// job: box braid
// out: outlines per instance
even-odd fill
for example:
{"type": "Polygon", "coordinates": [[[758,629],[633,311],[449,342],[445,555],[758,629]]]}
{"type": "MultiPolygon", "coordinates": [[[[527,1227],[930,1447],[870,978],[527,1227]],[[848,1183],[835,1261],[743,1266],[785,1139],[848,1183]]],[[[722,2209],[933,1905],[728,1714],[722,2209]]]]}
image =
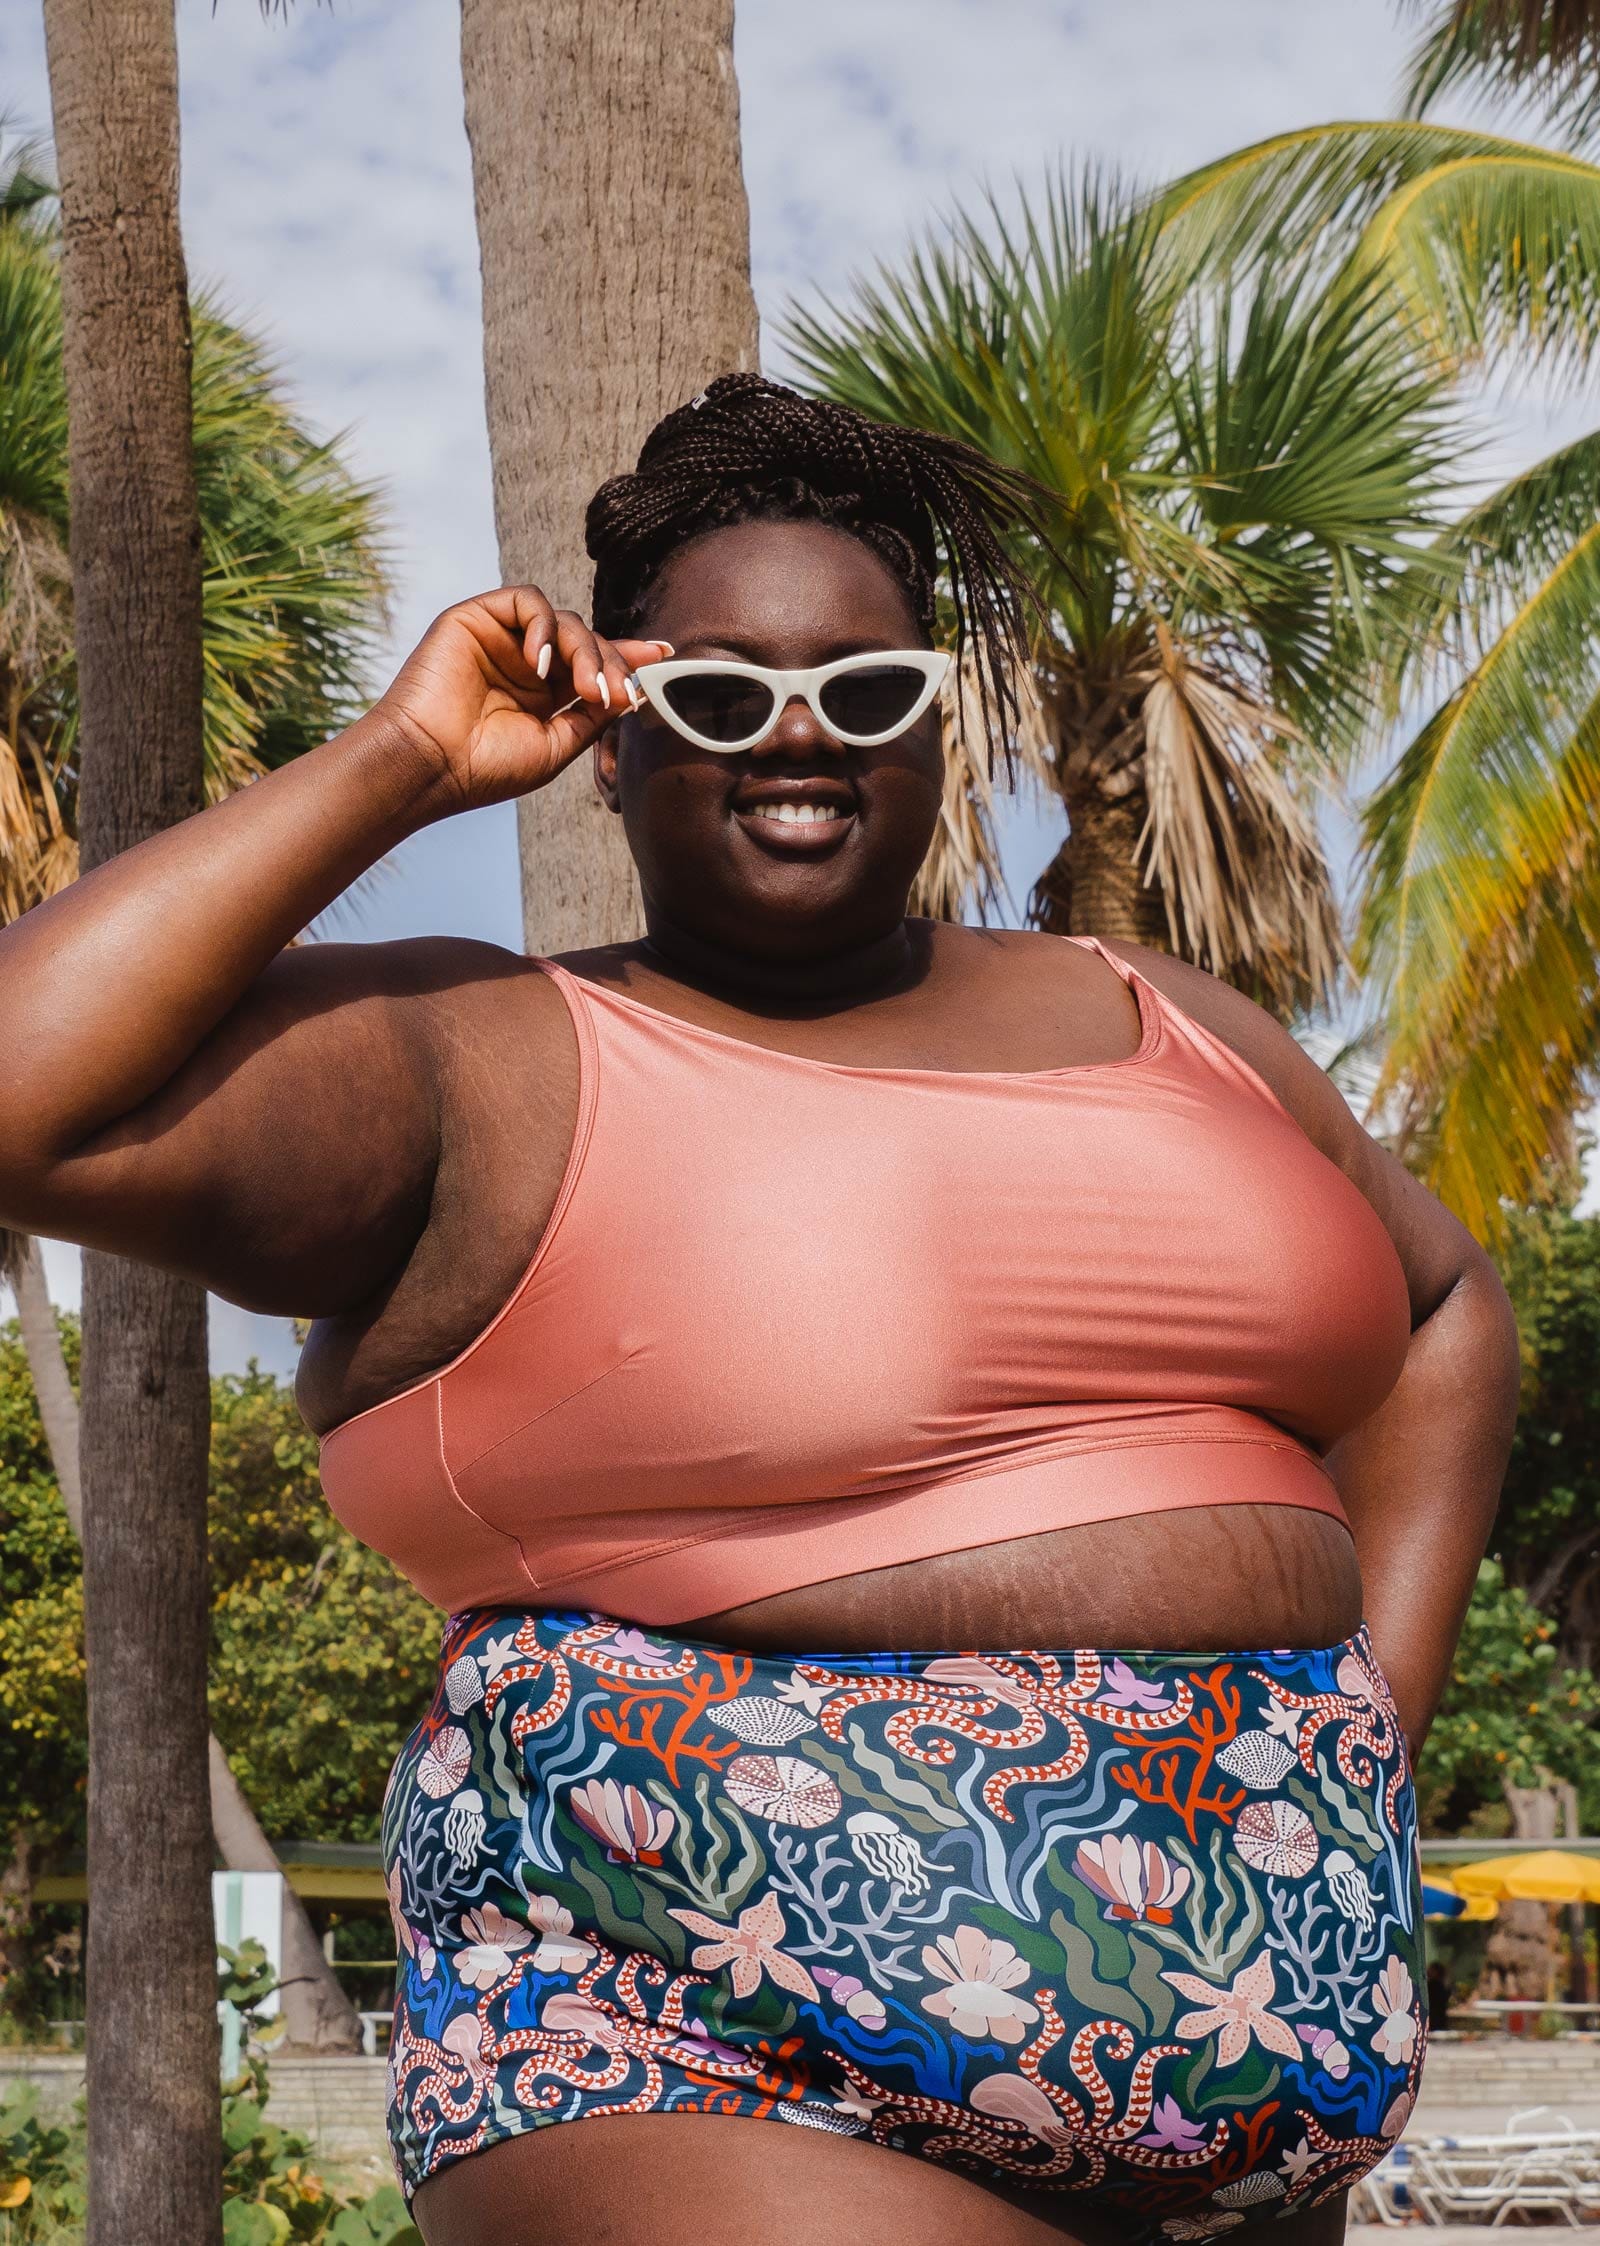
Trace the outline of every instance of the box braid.
{"type": "Polygon", "coordinates": [[[593,618],[606,637],[643,636],[645,602],[663,563],[688,540],[707,531],[753,520],[817,520],[840,528],[867,544],[903,586],[925,635],[933,637],[941,565],[956,617],[956,655],[975,647],[982,720],[997,725],[1007,748],[1016,720],[1015,668],[1026,656],[1030,588],[1006,552],[1003,533],[1019,524],[1043,538],[1044,489],[957,439],[869,418],[847,405],[805,396],[751,372],[722,375],[697,397],[667,415],[646,438],[634,472],[613,477],[598,489],[586,513],[586,547],[595,564],[593,618]]]}

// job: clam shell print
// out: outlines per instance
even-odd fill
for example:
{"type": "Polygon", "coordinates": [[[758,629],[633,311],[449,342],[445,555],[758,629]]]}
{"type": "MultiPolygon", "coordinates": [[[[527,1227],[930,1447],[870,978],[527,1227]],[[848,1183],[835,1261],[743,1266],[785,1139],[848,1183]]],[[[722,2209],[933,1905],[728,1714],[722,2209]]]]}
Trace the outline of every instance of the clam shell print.
{"type": "Polygon", "coordinates": [[[447,1700],[452,1712],[460,1716],[484,1699],[484,1687],[478,1661],[472,1655],[463,1655],[451,1664],[445,1673],[444,1684],[447,1700]]]}
{"type": "Polygon", "coordinates": [[[780,1746],[816,1727],[803,1709],[765,1695],[751,1695],[708,1711],[709,1721],[752,1745],[780,1746]]]}
{"type": "Polygon", "coordinates": [[[1250,1787],[1264,1791],[1275,1785],[1296,1760],[1294,1752],[1282,1739],[1260,1730],[1244,1731],[1215,1757],[1218,1766],[1250,1787]]]}
{"type": "Polygon", "coordinates": [[[1252,1801],[1240,1813],[1232,1836],[1238,1855],[1254,1869],[1276,1876],[1299,1878],[1310,1872],[1318,1861],[1319,1843],[1310,1817],[1295,1804],[1281,1799],[1252,1801]]]}
{"type": "Polygon", "coordinates": [[[829,1776],[805,1761],[791,1756],[740,1755],[731,1762],[724,1776],[725,1791],[739,1807],[771,1822],[812,1829],[826,1824],[838,1813],[842,1802],[840,1790],[829,1776]]]}

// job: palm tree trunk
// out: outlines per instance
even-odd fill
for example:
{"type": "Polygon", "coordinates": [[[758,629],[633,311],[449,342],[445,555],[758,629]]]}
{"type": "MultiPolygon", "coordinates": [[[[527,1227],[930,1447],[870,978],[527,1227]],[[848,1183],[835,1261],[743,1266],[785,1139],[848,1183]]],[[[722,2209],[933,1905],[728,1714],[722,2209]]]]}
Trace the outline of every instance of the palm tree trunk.
{"type": "MultiPolygon", "coordinates": [[[[38,1242],[29,1235],[0,1235],[11,1244],[0,1260],[16,1299],[24,1350],[63,1504],[81,1546],[83,1530],[79,1455],[79,1415],[38,1242]]],[[[325,1955],[300,1898],[286,1880],[283,1892],[281,2003],[288,2048],[347,2053],[361,2049],[361,2021],[325,1955]]],[[[212,1833],[222,1864],[231,1871],[279,1871],[279,1862],[213,1733],[207,1736],[212,1833]]]]}
{"type": "MultiPolygon", "coordinates": [[[[206,1693],[209,1610],[206,1547],[209,1394],[204,1293],[192,1283],[95,1251],[84,1256],[82,1454],[89,1747],[88,2092],[90,2115],[88,2246],[217,2246],[221,2233],[219,2090],[206,1693]]],[[[200,533],[191,444],[191,350],[187,282],[178,217],[179,121],[174,0],[46,0],[44,15],[62,207],[62,274],[73,590],[82,749],[80,840],[85,870],[200,809],[203,791],[200,533]]]]}
{"type": "Polygon", "coordinates": [[[1118,681],[1102,687],[1072,676],[1058,685],[1055,720],[1060,749],[1058,777],[1069,820],[1069,835],[1035,885],[1029,915],[1041,927],[1058,934],[1088,935],[1170,949],[1170,939],[1160,890],[1144,882],[1138,843],[1148,815],[1142,736],[1135,698],[1118,681]]]}
{"type": "MultiPolygon", "coordinates": [[[[591,576],[582,536],[589,494],[605,476],[631,466],[648,427],[718,373],[757,364],[757,317],[749,280],[748,211],[740,161],[737,86],[732,59],[732,0],[462,0],[462,60],[482,269],[486,394],[502,577],[540,583],[560,605],[587,610],[591,576]]],[[[582,771],[518,804],[525,941],[542,953],[627,939],[639,931],[635,883],[619,829],[582,771]]]]}

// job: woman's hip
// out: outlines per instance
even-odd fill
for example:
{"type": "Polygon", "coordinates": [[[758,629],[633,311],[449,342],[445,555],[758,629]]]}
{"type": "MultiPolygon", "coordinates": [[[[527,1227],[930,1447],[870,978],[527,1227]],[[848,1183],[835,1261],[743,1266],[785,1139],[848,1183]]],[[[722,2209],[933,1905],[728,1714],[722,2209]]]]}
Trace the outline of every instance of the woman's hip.
{"type": "Polygon", "coordinates": [[[1080,1650],[781,1657],[746,1653],[589,1614],[487,1612],[452,1619],[433,1705],[398,1760],[385,1810],[385,1845],[401,1960],[392,2073],[395,2153],[410,2188],[452,2158],[547,2121],[642,2111],[740,2114],[864,2136],[1004,2184],[1080,2191],[1150,2231],[1190,2237],[1346,2189],[1396,2137],[1413,2100],[1422,2056],[1420,1918],[1413,1807],[1399,1727],[1364,1635],[1316,1650],[1180,1654],[1080,1650]]]}

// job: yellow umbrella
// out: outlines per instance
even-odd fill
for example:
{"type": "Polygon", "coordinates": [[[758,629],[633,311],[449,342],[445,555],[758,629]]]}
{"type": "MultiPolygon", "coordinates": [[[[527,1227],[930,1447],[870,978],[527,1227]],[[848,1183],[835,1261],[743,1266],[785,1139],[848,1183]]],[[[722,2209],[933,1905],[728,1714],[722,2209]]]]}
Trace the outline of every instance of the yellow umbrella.
{"type": "Polygon", "coordinates": [[[1455,1923],[1469,1923],[1493,1920],[1498,1914],[1499,1902],[1493,1895],[1465,1894],[1454,1877],[1425,1865],[1423,1875],[1425,1916],[1449,1919],[1455,1923]],[[1453,1897],[1465,1907],[1458,1910],[1435,1906],[1434,1898],[1453,1897]]]}
{"type": "Polygon", "coordinates": [[[1454,1868],[1450,1876],[1455,1887],[1462,1895],[1508,1899],[1535,1899],[1553,1902],[1600,1902],[1600,1860],[1552,1848],[1487,1859],[1454,1868]]]}

